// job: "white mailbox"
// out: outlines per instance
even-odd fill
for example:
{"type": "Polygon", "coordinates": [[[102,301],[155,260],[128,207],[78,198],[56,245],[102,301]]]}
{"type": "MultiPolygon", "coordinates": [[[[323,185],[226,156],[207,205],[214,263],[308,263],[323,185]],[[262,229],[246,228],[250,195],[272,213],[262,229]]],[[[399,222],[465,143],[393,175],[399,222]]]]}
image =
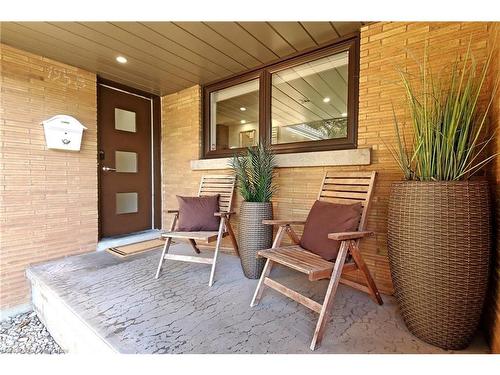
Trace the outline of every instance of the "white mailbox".
{"type": "Polygon", "coordinates": [[[46,144],[49,149],[55,149],[71,151],[79,151],[81,146],[81,142],[84,130],[88,129],[81,124],[78,120],[71,116],[65,115],[57,115],[43,122],[46,144]]]}

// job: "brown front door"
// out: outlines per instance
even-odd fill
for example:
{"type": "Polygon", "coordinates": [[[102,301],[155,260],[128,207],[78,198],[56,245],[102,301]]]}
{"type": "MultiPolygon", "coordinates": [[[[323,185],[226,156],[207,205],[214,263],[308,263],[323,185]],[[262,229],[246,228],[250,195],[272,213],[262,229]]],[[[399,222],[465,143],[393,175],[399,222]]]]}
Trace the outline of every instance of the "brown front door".
{"type": "Polygon", "coordinates": [[[99,166],[100,196],[100,233],[101,237],[113,236],[141,231],[152,228],[152,188],[151,115],[152,103],[150,99],[120,91],[99,84],[98,89],[99,166]]]}

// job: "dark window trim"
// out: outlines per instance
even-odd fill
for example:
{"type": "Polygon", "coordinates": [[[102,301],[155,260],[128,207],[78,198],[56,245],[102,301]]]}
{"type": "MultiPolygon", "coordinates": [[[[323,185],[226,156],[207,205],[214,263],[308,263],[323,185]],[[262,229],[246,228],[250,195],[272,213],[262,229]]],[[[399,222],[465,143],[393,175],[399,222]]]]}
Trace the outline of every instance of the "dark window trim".
{"type": "Polygon", "coordinates": [[[346,138],[315,141],[311,141],[272,145],[272,149],[277,153],[306,152],[357,148],[359,73],[359,33],[355,33],[319,47],[300,52],[271,63],[262,65],[249,71],[213,82],[203,86],[203,158],[217,158],[231,156],[243,150],[242,148],[210,151],[210,93],[258,78],[260,83],[259,90],[259,142],[271,141],[271,91],[272,87],[271,74],[310,61],[344,51],[349,51],[348,108],[348,133],[346,138]]]}

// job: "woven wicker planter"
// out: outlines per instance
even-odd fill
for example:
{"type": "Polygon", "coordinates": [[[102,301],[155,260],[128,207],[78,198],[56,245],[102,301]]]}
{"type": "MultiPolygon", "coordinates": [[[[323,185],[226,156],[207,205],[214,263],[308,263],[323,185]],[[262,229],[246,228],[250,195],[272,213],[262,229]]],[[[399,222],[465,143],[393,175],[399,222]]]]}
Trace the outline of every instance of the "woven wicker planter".
{"type": "Polygon", "coordinates": [[[487,181],[476,181],[444,182],[406,182],[394,183],[391,188],[388,221],[388,245],[391,274],[399,306],[406,325],[414,335],[427,342],[445,349],[462,349],[468,346],[477,328],[481,314],[487,286],[491,244],[491,220],[489,191],[487,181]]]}
{"type": "Polygon", "coordinates": [[[272,237],[273,231],[272,226],[262,224],[262,220],[267,219],[272,219],[272,203],[252,202],[242,202],[239,218],[239,228],[238,232],[239,236],[239,248],[240,258],[243,270],[246,277],[252,279],[256,279],[260,277],[264,266],[265,258],[257,258],[257,251],[272,247],[272,237]]]}

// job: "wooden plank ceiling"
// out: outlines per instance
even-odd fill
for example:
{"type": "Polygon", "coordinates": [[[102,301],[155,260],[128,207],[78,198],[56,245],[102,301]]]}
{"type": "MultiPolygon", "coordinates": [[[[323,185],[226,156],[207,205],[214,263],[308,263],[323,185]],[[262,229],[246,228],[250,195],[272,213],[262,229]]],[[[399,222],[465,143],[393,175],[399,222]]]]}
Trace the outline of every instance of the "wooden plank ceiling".
{"type": "Polygon", "coordinates": [[[0,22],[0,42],[96,73],[101,77],[159,95],[172,93],[199,83],[204,84],[272,61],[299,51],[307,49],[359,30],[364,22],[0,22]],[[117,64],[116,59],[120,54],[129,60],[126,64],[117,64]]]}

